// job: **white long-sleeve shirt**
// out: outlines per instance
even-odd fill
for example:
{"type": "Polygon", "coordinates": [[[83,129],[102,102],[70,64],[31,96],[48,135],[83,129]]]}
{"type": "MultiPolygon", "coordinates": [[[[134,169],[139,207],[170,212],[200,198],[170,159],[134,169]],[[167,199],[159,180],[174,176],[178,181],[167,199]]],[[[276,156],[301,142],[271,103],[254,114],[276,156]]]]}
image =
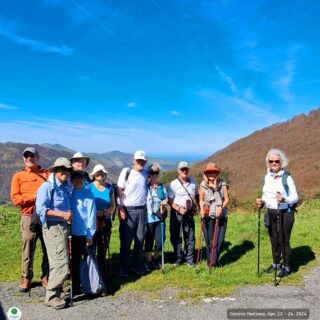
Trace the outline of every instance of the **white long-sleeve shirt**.
{"type": "Polygon", "coordinates": [[[278,205],[276,196],[278,191],[285,200],[285,202],[281,202],[279,209],[281,210],[286,209],[294,204],[298,202],[299,198],[293,178],[289,175],[287,178],[287,182],[289,190],[287,194],[282,182],[282,176],[273,176],[270,172],[265,175],[265,182],[263,188],[263,192],[262,199],[265,203],[267,208],[272,209],[277,209],[277,205],[278,205]]]}

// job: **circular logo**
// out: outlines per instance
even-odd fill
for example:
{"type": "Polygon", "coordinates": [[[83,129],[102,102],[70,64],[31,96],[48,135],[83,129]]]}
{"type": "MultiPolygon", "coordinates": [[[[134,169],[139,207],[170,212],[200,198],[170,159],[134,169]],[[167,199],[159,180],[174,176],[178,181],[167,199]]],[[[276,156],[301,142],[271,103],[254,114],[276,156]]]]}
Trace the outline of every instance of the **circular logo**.
{"type": "Polygon", "coordinates": [[[7,314],[8,320],[20,320],[22,315],[22,314],[19,308],[15,307],[11,307],[8,311],[7,314]]]}

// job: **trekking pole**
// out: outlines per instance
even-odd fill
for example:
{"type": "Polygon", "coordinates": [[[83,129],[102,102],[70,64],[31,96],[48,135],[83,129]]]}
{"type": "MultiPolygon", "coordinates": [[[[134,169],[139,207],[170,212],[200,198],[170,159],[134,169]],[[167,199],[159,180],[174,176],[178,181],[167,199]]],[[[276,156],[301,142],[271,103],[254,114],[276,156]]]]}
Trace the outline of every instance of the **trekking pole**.
{"type": "Polygon", "coordinates": [[[68,223],[68,248],[69,260],[70,278],[70,305],[72,308],[73,304],[73,291],[72,284],[73,286],[72,279],[72,240],[71,227],[71,223],[68,223]]]}
{"type": "Polygon", "coordinates": [[[212,238],[211,248],[210,261],[209,268],[210,272],[211,272],[213,260],[215,256],[215,251],[214,249],[216,241],[218,230],[218,223],[219,219],[217,216],[216,219],[214,229],[213,240],[212,238]]]}
{"type": "Polygon", "coordinates": [[[279,244],[279,240],[280,222],[280,213],[279,206],[280,208],[280,204],[279,202],[277,208],[276,231],[276,265],[274,275],[274,286],[280,285],[279,284],[279,282],[277,280],[277,272],[278,266],[280,263],[280,259],[279,248],[280,248],[279,244]]]}
{"type": "Polygon", "coordinates": [[[161,241],[162,251],[161,256],[162,254],[161,259],[161,268],[163,273],[164,271],[164,232],[165,224],[163,218],[161,220],[161,241]]]}
{"type": "Polygon", "coordinates": [[[197,259],[196,263],[198,264],[199,263],[201,259],[202,247],[202,240],[203,228],[204,220],[205,219],[201,218],[200,223],[200,232],[198,246],[197,259]]]}
{"type": "Polygon", "coordinates": [[[258,211],[258,253],[257,270],[257,274],[259,278],[260,276],[260,227],[261,229],[260,216],[261,209],[259,206],[258,211]]]}
{"type": "Polygon", "coordinates": [[[33,267],[35,252],[36,243],[37,237],[35,233],[34,234],[33,238],[32,236],[31,247],[31,252],[29,266],[29,276],[30,280],[28,286],[29,286],[28,291],[29,298],[31,298],[32,278],[33,280],[33,267]]]}

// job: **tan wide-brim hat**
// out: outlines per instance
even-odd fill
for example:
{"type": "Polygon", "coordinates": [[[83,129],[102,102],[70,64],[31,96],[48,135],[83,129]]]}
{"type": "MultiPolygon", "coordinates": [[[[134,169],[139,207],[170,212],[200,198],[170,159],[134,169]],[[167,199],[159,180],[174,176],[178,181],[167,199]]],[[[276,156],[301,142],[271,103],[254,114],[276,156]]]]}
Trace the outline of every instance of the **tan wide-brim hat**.
{"type": "Polygon", "coordinates": [[[71,169],[72,167],[70,162],[67,158],[63,157],[59,157],[61,158],[57,158],[54,163],[53,166],[52,166],[47,170],[52,171],[54,171],[54,169],[60,167],[64,167],[68,169],[71,169]]]}
{"type": "Polygon", "coordinates": [[[76,152],[72,157],[73,158],[70,158],[71,163],[76,159],[85,159],[86,161],[86,165],[87,167],[90,161],[90,158],[83,155],[84,154],[80,152],[76,152]]]}

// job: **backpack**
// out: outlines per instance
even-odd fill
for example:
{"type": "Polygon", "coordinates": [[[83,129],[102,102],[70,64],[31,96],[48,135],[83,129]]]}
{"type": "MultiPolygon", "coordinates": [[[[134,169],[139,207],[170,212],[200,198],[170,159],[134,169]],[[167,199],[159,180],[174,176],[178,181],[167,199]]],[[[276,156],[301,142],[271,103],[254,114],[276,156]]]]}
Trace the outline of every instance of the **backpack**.
{"type": "Polygon", "coordinates": [[[90,295],[94,295],[99,293],[103,291],[106,292],[106,289],[100,273],[94,252],[94,248],[92,246],[86,249],[88,254],[86,258],[81,260],[79,267],[81,284],[84,294],[90,295]]]}

